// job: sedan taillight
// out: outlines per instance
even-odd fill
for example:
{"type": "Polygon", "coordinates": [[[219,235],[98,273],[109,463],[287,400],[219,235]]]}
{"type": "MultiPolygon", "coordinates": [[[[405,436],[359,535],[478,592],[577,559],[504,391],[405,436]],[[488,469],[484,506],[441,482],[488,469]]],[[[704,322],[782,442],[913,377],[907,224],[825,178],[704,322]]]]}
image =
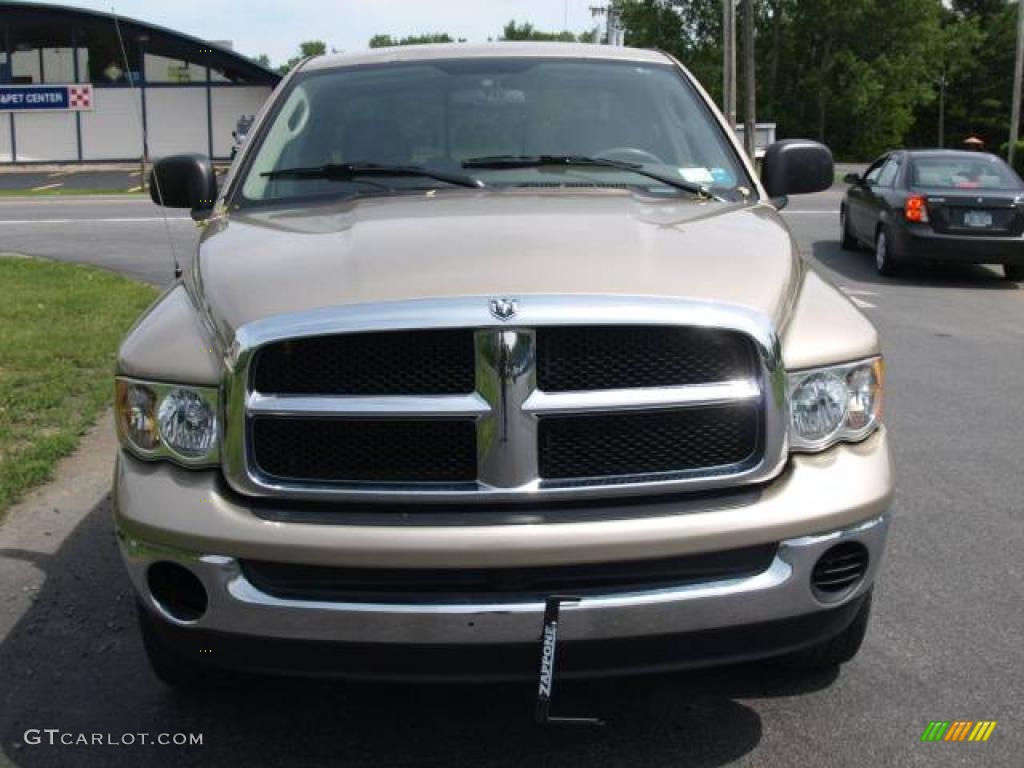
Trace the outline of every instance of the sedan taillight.
{"type": "Polygon", "coordinates": [[[906,199],[904,211],[906,220],[911,222],[922,223],[928,223],[929,219],[926,204],[926,198],[921,195],[911,195],[906,199]]]}

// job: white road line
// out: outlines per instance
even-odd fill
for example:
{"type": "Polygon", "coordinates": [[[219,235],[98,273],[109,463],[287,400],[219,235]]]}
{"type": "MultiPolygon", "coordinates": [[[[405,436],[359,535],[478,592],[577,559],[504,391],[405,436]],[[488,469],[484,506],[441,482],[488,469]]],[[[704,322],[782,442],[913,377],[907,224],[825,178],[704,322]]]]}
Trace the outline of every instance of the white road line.
{"type": "Polygon", "coordinates": [[[143,190],[142,186],[136,186],[131,188],[130,187],[127,191],[131,193],[135,192],[139,192],[143,190]]]}
{"type": "Polygon", "coordinates": [[[851,302],[855,304],[858,308],[864,309],[877,308],[875,304],[865,301],[855,296],[848,296],[851,302]]]}
{"type": "Polygon", "coordinates": [[[840,287],[845,294],[853,296],[879,296],[877,292],[860,289],[856,289],[845,286],[840,287]]]}
{"type": "Polygon", "coordinates": [[[63,182],[58,182],[52,184],[40,186],[33,188],[32,187],[32,191],[42,191],[57,188],[63,186],[63,182]]]}
{"type": "MultiPolygon", "coordinates": [[[[164,221],[164,217],[136,217],[134,218],[79,218],[57,219],[11,220],[0,220],[0,225],[49,225],[95,223],[147,223],[164,221]]],[[[191,217],[167,217],[167,221],[191,221],[191,217]]]]}
{"type": "Polygon", "coordinates": [[[839,286],[840,291],[844,293],[856,306],[862,309],[870,309],[877,308],[876,305],[858,297],[861,296],[877,296],[878,293],[861,289],[857,289],[846,286],[839,286]]]}

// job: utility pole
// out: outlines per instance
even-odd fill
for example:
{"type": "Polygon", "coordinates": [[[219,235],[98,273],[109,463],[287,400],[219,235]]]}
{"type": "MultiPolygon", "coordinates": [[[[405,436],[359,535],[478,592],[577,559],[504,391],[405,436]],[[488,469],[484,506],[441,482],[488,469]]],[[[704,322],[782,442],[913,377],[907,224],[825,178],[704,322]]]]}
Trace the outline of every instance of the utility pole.
{"type": "Polygon", "coordinates": [[[946,89],[948,82],[944,69],[938,82],[939,88],[939,113],[938,136],[938,148],[944,148],[945,140],[944,106],[946,89]]]}
{"type": "Polygon", "coordinates": [[[735,0],[723,0],[723,98],[722,107],[731,128],[735,129],[737,118],[736,76],[736,37],[735,0]]]}
{"type": "Polygon", "coordinates": [[[755,161],[756,135],[756,90],[755,83],[754,16],[754,5],[753,0],[742,0],[743,18],[743,29],[744,91],[745,98],[744,115],[744,142],[746,151],[751,161],[755,161]]]}
{"type": "Polygon", "coordinates": [[[1014,75],[1014,90],[1012,100],[1012,108],[1010,132],[1008,151],[1008,163],[1013,166],[1015,150],[1019,134],[1021,106],[1022,76],[1024,72],[1024,0],[1019,0],[1017,38],[1016,57],[1014,75]]]}

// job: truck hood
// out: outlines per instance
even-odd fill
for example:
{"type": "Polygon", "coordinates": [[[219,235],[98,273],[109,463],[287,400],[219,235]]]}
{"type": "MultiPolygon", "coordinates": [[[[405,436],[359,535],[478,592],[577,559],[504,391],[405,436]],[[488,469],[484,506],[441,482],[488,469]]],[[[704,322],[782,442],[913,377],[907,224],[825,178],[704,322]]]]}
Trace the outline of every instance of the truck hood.
{"type": "Polygon", "coordinates": [[[241,325],[267,317],[324,307],[425,298],[469,296],[522,296],[532,294],[593,294],[672,297],[723,302],[758,311],[779,325],[789,310],[802,272],[793,243],[778,213],[768,206],[651,198],[619,190],[551,191],[522,190],[497,192],[453,191],[431,195],[365,198],[312,207],[236,212],[212,220],[202,238],[197,269],[198,289],[218,330],[229,340],[241,325]]]}

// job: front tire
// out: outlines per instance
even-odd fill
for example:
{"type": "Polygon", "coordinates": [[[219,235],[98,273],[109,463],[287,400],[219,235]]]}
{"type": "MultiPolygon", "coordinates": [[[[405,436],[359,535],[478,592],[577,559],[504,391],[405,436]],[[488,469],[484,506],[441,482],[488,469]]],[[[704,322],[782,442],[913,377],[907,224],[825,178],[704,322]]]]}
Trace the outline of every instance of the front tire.
{"type": "Polygon", "coordinates": [[[893,257],[888,235],[884,227],[878,229],[875,245],[875,257],[876,269],[880,275],[889,277],[894,276],[898,273],[898,267],[893,257]]]}
{"type": "Polygon", "coordinates": [[[1024,265],[1014,264],[1003,264],[1003,270],[1005,279],[1012,282],[1024,282],[1024,265]]]}
{"type": "Polygon", "coordinates": [[[861,648],[869,623],[873,594],[873,589],[867,593],[857,614],[849,626],[838,635],[825,641],[785,657],[784,662],[785,666],[793,670],[810,671],[829,669],[845,663],[853,659],[861,648]]]}
{"type": "Polygon", "coordinates": [[[848,215],[846,207],[842,207],[840,211],[840,231],[841,229],[840,245],[843,250],[853,251],[857,249],[858,243],[856,239],[850,231],[849,226],[848,215]]]}

